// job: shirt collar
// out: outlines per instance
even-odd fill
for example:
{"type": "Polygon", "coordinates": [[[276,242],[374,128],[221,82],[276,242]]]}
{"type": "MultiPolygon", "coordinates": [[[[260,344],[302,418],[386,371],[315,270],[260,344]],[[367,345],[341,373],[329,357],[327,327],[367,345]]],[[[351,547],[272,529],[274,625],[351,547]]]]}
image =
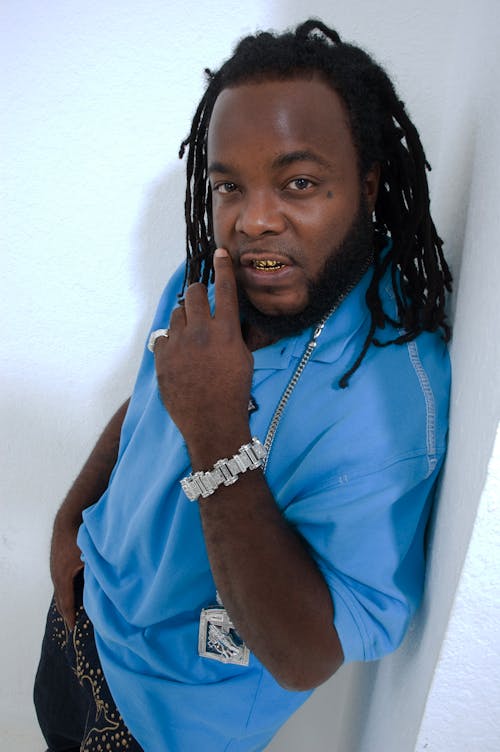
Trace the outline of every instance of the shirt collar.
{"type": "MultiPolygon", "coordinates": [[[[317,345],[310,359],[319,362],[333,363],[340,357],[350,340],[357,334],[369,317],[365,296],[373,274],[373,267],[370,267],[360,281],[328,319],[320,336],[317,341],[317,345]]],[[[288,367],[292,357],[300,359],[312,337],[315,327],[311,327],[298,335],[280,340],[273,344],[253,352],[254,360],[254,370],[265,369],[283,369],[288,367]]]]}

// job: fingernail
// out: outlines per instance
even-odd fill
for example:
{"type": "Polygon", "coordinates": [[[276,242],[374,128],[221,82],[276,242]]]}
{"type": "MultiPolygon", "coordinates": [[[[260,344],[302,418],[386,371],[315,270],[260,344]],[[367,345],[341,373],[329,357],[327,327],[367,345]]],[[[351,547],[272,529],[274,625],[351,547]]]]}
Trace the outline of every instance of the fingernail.
{"type": "Polygon", "coordinates": [[[226,257],[229,255],[227,250],[223,248],[217,248],[214,253],[214,256],[217,257],[226,257]]]}

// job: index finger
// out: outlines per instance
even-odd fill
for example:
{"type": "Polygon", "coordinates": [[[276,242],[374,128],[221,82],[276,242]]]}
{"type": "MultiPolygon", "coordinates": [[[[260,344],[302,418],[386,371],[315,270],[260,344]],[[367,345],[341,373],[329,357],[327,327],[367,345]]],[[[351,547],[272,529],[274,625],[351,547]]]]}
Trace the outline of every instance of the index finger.
{"type": "Polygon", "coordinates": [[[215,318],[221,318],[230,323],[240,326],[239,310],[236,283],[231,257],[225,249],[221,248],[217,248],[214,253],[213,261],[215,276],[215,318]]]}

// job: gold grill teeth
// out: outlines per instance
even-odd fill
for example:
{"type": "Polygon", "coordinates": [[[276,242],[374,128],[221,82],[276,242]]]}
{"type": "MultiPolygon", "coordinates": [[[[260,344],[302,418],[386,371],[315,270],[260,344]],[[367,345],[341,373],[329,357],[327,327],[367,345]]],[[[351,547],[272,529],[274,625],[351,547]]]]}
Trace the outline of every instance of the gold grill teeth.
{"type": "Polygon", "coordinates": [[[280,262],[272,260],[264,259],[266,260],[257,260],[253,261],[253,267],[262,270],[269,269],[275,269],[280,268],[285,265],[280,262]]]}

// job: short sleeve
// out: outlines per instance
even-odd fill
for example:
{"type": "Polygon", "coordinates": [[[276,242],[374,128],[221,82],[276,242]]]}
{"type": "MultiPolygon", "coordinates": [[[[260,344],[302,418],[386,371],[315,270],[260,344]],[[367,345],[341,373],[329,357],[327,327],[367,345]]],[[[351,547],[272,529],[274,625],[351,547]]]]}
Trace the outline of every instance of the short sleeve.
{"type": "Polygon", "coordinates": [[[421,598],[424,574],[423,538],[438,467],[429,477],[427,455],[401,459],[366,475],[350,479],[342,479],[290,504],[285,511],[286,518],[303,536],[330,590],[334,607],[334,623],[343,647],[345,662],[375,660],[396,649],[402,641],[411,618],[421,598]]]}

